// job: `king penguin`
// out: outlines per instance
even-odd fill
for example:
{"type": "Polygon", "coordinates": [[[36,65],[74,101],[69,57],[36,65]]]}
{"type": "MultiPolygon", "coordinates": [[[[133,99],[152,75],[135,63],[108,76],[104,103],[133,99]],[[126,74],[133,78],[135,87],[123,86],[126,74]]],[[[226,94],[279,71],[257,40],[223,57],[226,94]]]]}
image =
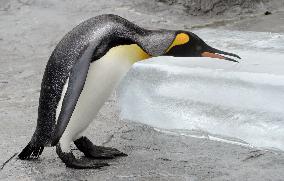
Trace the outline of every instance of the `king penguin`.
{"type": "Polygon", "coordinates": [[[235,62],[239,62],[231,57],[241,58],[238,55],[226,52],[213,48],[208,45],[200,38],[192,32],[179,30],[149,30],[142,28],[119,16],[110,14],[106,14],[91,18],[83,22],[67,33],[57,45],[52,53],[46,66],[42,81],[39,101],[37,125],[31,140],[18,156],[21,159],[35,159],[39,157],[46,146],[56,146],[56,152],[67,167],[80,169],[91,168],[98,168],[109,165],[106,163],[98,162],[91,159],[107,159],[128,155],[114,148],[98,146],[94,145],[84,134],[84,131],[94,119],[98,112],[120,81],[135,62],[147,59],[151,57],[160,56],[191,57],[209,57],[223,59],[235,62]],[[75,158],[71,151],[70,145],[73,141],[76,146],[86,157],[92,158],[87,161],[75,158]]]}

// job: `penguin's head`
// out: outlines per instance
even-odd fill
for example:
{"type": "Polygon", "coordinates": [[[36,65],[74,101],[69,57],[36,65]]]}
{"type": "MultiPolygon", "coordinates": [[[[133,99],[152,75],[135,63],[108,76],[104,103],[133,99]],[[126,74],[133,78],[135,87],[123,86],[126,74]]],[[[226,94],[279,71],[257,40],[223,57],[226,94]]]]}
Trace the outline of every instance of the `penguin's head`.
{"type": "Polygon", "coordinates": [[[170,46],[166,51],[165,56],[184,57],[206,57],[217,58],[235,62],[239,62],[238,61],[229,57],[223,56],[225,55],[233,57],[240,58],[239,56],[235,54],[222,51],[209,46],[203,40],[193,33],[192,32],[182,31],[178,31],[174,40],[170,46]]]}

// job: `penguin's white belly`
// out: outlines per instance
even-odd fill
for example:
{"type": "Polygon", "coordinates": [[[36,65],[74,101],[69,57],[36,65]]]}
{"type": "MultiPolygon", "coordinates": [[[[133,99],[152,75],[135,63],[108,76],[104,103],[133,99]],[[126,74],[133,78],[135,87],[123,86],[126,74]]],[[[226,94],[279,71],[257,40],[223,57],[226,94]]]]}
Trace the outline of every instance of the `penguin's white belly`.
{"type": "MultiPolygon", "coordinates": [[[[133,59],[143,58],[141,54],[137,56],[134,52],[128,52],[131,45],[121,46],[113,48],[104,56],[100,59],[94,62],[90,65],[84,87],[81,93],[71,118],[61,138],[61,142],[69,143],[74,140],[80,137],[82,132],[86,129],[95,117],[100,109],[123,77],[127,73],[131,66],[134,62],[133,59]]],[[[57,111],[57,118],[61,109],[62,101],[64,96],[62,96],[58,106],[57,111]]],[[[62,95],[65,95],[66,89],[68,86],[68,80],[67,83],[64,87],[62,95]]],[[[137,49],[138,46],[134,48],[137,49]]]]}
{"type": "Polygon", "coordinates": [[[85,84],[77,103],[67,127],[62,137],[66,136],[73,140],[78,138],[80,136],[79,134],[85,130],[95,117],[100,109],[103,105],[121,79],[129,69],[131,64],[128,65],[119,60],[116,59],[116,61],[107,59],[107,57],[104,57],[99,60],[94,62],[90,65],[88,73],[85,84]]]}

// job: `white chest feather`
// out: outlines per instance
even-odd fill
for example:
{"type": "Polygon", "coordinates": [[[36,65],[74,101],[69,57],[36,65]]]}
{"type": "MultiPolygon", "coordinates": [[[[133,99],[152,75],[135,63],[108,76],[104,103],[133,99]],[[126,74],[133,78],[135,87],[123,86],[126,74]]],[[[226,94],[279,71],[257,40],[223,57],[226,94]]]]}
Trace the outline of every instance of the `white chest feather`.
{"type": "MultiPolygon", "coordinates": [[[[78,137],[82,131],[84,131],[95,117],[100,109],[118,84],[128,71],[135,62],[149,57],[139,46],[132,44],[134,45],[128,45],[115,47],[110,50],[107,54],[100,59],[94,62],[90,65],[85,84],[77,103],[67,127],[62,137],[68,139],[68,141],[72,141],[78,137]]],[[[61,110],[62,102],[64,96],[61,96],[61,99],[58,105],[56,112],[56,120],[61,110]]],[[[65,95],[68,84],[68,80],[63,90],[62,95],[65,95]]]]}

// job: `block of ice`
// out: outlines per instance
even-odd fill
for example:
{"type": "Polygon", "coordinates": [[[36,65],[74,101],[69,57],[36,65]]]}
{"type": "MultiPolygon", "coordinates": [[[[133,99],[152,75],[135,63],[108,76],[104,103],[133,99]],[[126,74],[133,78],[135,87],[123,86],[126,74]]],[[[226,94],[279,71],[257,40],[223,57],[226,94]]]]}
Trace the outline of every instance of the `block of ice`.
{"type": "Polygon", "coordinates": [[[234,137],[245,141],[255,146],[264,147],[271,147],[284,150],[284,54],[276,47],[275,51],[264,51],[263,46],[259,47],[251,45],[255,48],[248,51],[242,49],[226,50],[239,54],[243,59],[239,64],[208,58],[184,58],[162,57],[135,64],[120,85],[118,91],[118,95],[122,118],[146,124],[155,127],[180,132],[177,130],[197,130],[211,134],[222,135],[230,137],[234,137]]]}

